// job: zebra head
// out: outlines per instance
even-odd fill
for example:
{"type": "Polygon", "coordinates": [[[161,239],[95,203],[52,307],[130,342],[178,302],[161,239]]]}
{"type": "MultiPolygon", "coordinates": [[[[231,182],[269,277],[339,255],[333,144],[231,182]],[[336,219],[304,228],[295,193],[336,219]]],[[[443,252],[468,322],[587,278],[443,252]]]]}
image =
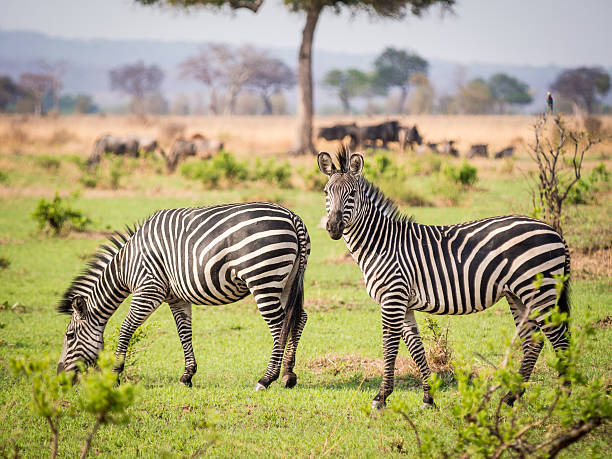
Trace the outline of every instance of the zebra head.
{"type": "Polygon", "coordinates": [[[318,156],[318,164],[321,171],[330,177],[324,189],[326,196],[326,210],[328,219],[326,228],[333,240],[340,239],[345,228],[351,224],[355,215],[355,209],[359,208],[360,199],[359,190],[359,177],[363,168],[363,157],[357,153],[351,154],[346,146],[342,146],[338,154],[340,169],[336,168],[330,155],[326,152],[320,152],[318,156]]]}
{"type": "Polygon", "coordinates": [[[62,371],[74,371],[78,370],[77,363],[81,362],[88,366],[94,364],[100,351],[104,349],[103,333],[98,332],[98,328],[93,322],[91,316],[88,312],[86,300],[83,296],[76,295],[71,301],[72,313],[70,321],[67,328],[61,353],[57,369],[58,373],[62,371]]]}

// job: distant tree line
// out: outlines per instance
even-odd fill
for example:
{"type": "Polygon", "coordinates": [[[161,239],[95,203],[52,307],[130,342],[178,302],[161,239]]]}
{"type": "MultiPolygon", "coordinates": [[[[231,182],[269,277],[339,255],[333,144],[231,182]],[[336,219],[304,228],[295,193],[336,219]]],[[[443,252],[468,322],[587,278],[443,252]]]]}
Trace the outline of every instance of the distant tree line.
{"type": "MultiPolygon", "coordinates": [[[[429,63],[416,53],[389,47],[374,60],[373,70],[366,72],[353,68],[331,70],[324,76],[322,84],[337,95],[341,110],[345,114],[363,112],[370,114],[377,113],[410,114],[433,113],[456,114],[502,114],[516,112],[518,108],[531,104],[533,100],[533,92],[527,84],[512,76],[502,73],[493,74],[489,79],[477,78],[467,81],[460,74],[456,79],[455,93],[436,96],[434,88],[428,78],[429,63]],[[362,99],[361,110],[355,108],[354,101],[362,99]]],[[[597,67],[592,68],[583,67],[562,71],[550,87],[555,94],[557,109],[568,112],[579,110],[602,113],[610,112],[610,107],[603,104],[601,98],[610,90],[610,75],[604,70],[597,67]]],[[[323,112],[333,112],[335,108],[328,106],[323,108],[323,112]]]]}
{"type": "Polygon", "coordinates": [[[73,113],[96,113],[99,109],[89,94],[61,94],[62,86],[61,79],[68,67],[67,61],[49,62],[41,59],[38,63],[39,71],[22,73],[16,81],[7,75],[0,75],[0,112],[31,113],[38,115],[49,112],[66,114],[73,113]]]}

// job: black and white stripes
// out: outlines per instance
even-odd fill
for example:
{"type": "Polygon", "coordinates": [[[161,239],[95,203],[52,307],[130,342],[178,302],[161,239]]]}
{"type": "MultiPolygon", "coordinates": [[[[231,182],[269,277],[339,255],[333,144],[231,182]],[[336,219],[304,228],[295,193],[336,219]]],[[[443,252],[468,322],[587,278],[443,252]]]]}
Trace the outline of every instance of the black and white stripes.
{"type": "Polygon", "coordinates": [[[310,249],[310,242],[306,228],[298,216],[283,207],[268,203],[246,203],[206,207],[161,210],[152,216],[134,231],[129,230],[126,235],[117,234],[96,256],[85,273],[75,279],[57,309],[72,315],[66,334],[58,369],[72,370],[79,359],[90,365],[103,347],[103,334],[107,321],[128,294],[133,294],[129,312],[121,327],[117,353],[122,365],[131,335],[163,301],[167,301],[173,313],[185,355],[185,372],[180,380],[189,385],[197,368],[191,341],[191,304],[215,305],[231,303],[252,293],[259,309],[270,329],[274,340],[272,355],[268,366],[257,387],[264,388],[279,377],[281,360],[287,343],[283,380],[289,388],[297,382],[293,369],[296,348],[307,317],[303,307],[303,278],[310,249]]]}
{"type": "MultiPolygon", "coordinates": [[[[525,381],[529,378],[542,345],[533,340],[533,333],[540,328],[557,350],[568,347],[568,332],[566,324],[552,326],[545,324],[545,319],[557,302],[557,283],[563,282],[564,287],[558,302],[561,311],[569,314],[568,279],[559,281],[559,276],[569,276],[569,251],[563,238],[544,222],[521,216],[505,216],[448,226],[431,226],[418,224],[400,213],[394,203],[362,176],[363,158],[343,148],[338,155],[340,167],[335,166],[330,155],[323,152],[318,156],[319,168],[330,177],[326,187],[327,228],[332,239],[344,238],[349,250],[363,272],[368,294],[381,305],[385,367],[381,388],[372,405],[381,407],[393,389],[393,373],[400,337],[404,339],[411,354],[422,372],[425,404],[433,403],[427,382],[430,373],[413,311],[422,311],[434,314],[466,314],[484,310],[506,295],[523,343],[525,357],[521,364],[520,372],[525,381]],[[533,282],[540,274],[538,285],[533,282]]],[[[512,403],[516,395],[508,394],[505,401],[512,403]]]]}

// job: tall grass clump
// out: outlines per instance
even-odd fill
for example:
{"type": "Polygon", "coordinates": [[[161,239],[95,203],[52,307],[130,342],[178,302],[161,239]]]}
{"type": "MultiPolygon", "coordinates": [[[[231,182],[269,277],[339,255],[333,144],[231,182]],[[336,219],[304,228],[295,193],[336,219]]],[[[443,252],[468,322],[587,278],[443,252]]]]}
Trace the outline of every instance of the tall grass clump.
{"type": "Polygon", "coordinates": [[[36,163],[43,168],[52,171],[56,171],[60,168],[61,164],[61,160],[57,157],[52,155],[45,154],[43,155],[36,156],[36,163]]]}
{"type": "Polygon", "coordinates": [[[478,179],[477,168],[473,166],[466,161],[465,161],[459,166],[455,166],[450,164],[446,164],[442,170],[446,178],[457,183],[462,185],[466,187],[471,187],[476,183],[478,179]]]}

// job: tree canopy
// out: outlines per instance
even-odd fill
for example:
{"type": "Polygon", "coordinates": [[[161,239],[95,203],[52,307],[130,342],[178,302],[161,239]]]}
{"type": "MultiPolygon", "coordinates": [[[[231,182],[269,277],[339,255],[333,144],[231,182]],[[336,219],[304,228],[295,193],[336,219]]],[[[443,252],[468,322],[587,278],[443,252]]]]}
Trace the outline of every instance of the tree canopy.
{"type": "Polygon", "coordinates": [[[323,82],[325,85],[336,90],[345,112],[350,114],[351,110],[350,102],[352,98],[363,95],[368,91],[370,84],[370,78],[366,73],[354,68],[350,68],[346,70],[332,69],[325,76],[323,82]]]}
{"type": "Polygon", "coordinates": [[[592,112],[598,100],[598,96],[604,96],[610,89],[610,76],[602,67],[581,67],[563,71],[552,85],[551,89],[577,105],[585,108],[588,112],[592,112]]]}
{"type": "Polygon", "coordinates": [[[492,96],[500,106],[502,112],[505,105],[523,105],[530,104],[533,100],[532,96],[529,93],[529,86],[525,83],[513,77],[503,73],[499,73],[490,77],[488,81],[492,96]]]}

